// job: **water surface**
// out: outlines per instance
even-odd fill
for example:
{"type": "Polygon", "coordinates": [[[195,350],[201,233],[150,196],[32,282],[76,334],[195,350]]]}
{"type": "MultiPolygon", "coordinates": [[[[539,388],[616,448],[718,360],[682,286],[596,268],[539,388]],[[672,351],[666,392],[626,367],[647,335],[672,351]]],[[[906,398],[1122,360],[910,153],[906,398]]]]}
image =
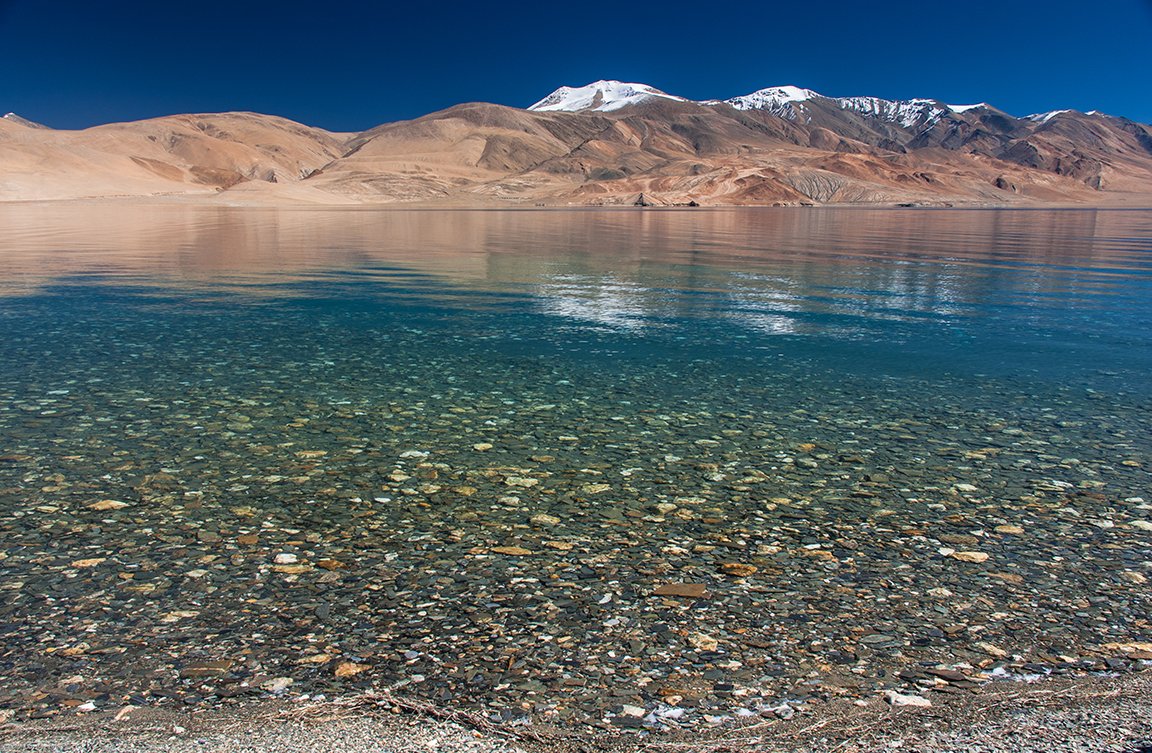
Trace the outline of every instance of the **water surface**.
{"type": "Polygon", "coordinates": [[[1149,640],[1149,460],[1152,443],[1152,211],[830,209],[483,211],[315,210],[43,205],[0,207],[0,513],[4,704],[29,711],[84,697],[207,702],[274,689],[279,677],[310,693],[396,685],[445,703],[483,704],[499,715],[614,716],[625,703],[682,719],[898,683],[891,672],[921,662],[1064,669],[1118,653],[1105,645],[1149,640]],[[666,583],[704,584],[709,598],[652,596],[666,583]]]}

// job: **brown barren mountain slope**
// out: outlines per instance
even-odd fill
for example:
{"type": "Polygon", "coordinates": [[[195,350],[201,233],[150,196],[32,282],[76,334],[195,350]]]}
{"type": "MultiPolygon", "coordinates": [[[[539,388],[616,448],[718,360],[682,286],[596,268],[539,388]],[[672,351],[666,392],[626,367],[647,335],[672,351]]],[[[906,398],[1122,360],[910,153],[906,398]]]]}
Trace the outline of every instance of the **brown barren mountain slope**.
{"type": "Polygon", "coordinates": [[[1110,116],[1065,112],[1041,120],[1017,119],[987,106],[911,124],[893,123],[814,100],[801,117],[791,119],[761,110],[739,110],[727,104],[648,99],[613,111],[545,112],[481,103],[464,104],[409,121],[389,123],[359,134],[334,134],[277,117],[248,113],[184,115],[70,131],[41,128],[15,117],[0,118],[0,200],[176,195],[227,203],[373,203],[418,202],[554,204],[633,204],[641,194],[649,204],[1012,203],[1113,203],[1152,192],[1152,128],[1110,116]]]}
{"type": "Polygon", "coordinates": [[[213,194],[245,182],[296,182],[341,154],[346,137],[306,126],[279,117],[248,113],[226,113],[197,115],[179,115],[129,123],[111,124],[78,131],[64,131],[27,126],[15,118],[0,118],[0,199],[13,200],[173,194],[213,194]]]}

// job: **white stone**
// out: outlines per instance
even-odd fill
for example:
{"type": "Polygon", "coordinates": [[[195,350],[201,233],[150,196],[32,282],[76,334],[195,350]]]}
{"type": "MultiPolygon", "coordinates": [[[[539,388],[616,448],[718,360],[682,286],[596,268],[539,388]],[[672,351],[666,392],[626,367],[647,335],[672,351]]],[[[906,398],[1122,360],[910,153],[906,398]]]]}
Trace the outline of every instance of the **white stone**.
{"type": "Polygon", "coordinates": [[[271,693],[278,694],[283,692],[294,683],[294,679],[287,677],[278,677],[269,680],[261,684],[261,688],[271,693]]]}
{"type": "Polygon", "coordinates": [[[931,701],[923,697],[914,695],[902,694],[893,690],[885,691],[885,699],[893,706],[932,707],[931,701]]]}

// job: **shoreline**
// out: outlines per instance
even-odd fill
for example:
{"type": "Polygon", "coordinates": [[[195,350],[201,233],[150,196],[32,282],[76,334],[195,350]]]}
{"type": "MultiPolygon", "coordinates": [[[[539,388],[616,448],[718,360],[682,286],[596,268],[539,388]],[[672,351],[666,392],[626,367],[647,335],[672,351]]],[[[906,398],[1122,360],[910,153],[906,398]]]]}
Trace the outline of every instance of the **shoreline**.
{"type": "Polygon", "coordinates": [[[760,209],[810,210],[829,209],[996,210],[1146,210],[1152,208],[1152,193],[1120,193],[1098,202],[1049,202],[1045,201],[985,202],[961,199],[926,202],[880,202],[789,204],[703,204],[696,206],[677,204],[638,206],[628,204],[562,203],[471,199],[463,197],[421,201],[343,202],[333,203],[266,197],[230,196],[225,193],[206,194],[126,195],[19,199],[0,199],[0,206],[136,205],[145,206],[171,206],[240,209],[273,209],[399,211],[412,210],[511,210],[515,211],[606,210],[636,211],[760,209]]]}
{"type": "Polygon", "coordinates": [[[1152,750],[1152,673],[1140,672],[1118,677],[1051,678],[1030,682],[993,682],[966,691],[929,693],[931,707],[893,706],[878,695],[862,703],[840,698],[802,711],[787,719],[773,718],[684,730],[648,732],[605,731],[586,725],[571,727],[493,725],[429,705],[400,709],[378,696],[351,696],[325,701],[266,700],[240,706],[190,712],[151,707],[123,707],[116,711],[76,714],[72,718],[0,724],[0,753],[55,751],[62,753],[91,753],[276,750],[280,753],[303,753],[436,750],[445,753],[482,753],[673,752],[767,751],[864,753],[894,749],[940,753],[1016,751],[1142,753],[1152,750]]]}

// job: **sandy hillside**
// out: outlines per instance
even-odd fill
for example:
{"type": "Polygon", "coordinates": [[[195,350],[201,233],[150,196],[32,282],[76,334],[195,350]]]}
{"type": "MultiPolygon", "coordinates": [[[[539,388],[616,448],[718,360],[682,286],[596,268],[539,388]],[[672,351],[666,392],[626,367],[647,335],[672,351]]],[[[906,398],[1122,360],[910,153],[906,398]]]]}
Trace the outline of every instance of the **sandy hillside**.
{"type": "Polygon", "coordinates": [[[803,120],[790,120],[770,112],[739,110],[725,104],[652,99],[608,112],[533,111],[481,103],[460,105],[413,120],[386,124],[359,134],[335,134],[274,116],[246,113],[183,115],[69,131],[47,129],[15,116],[0,118],[0,201],[123,197],[181,197],[201,201],[256,204],[310,203],[335,204],[438,202],[457,204],[633,204],[642,195],[649,204],[922,204],[1141,203],[1135,197],[1152,193],[1152,128],[1101,115],[1060,114],[1042,123],[1013,119],[996,111],[957,115],[907,129],[853,112],[815,110],[803,120]]]}

